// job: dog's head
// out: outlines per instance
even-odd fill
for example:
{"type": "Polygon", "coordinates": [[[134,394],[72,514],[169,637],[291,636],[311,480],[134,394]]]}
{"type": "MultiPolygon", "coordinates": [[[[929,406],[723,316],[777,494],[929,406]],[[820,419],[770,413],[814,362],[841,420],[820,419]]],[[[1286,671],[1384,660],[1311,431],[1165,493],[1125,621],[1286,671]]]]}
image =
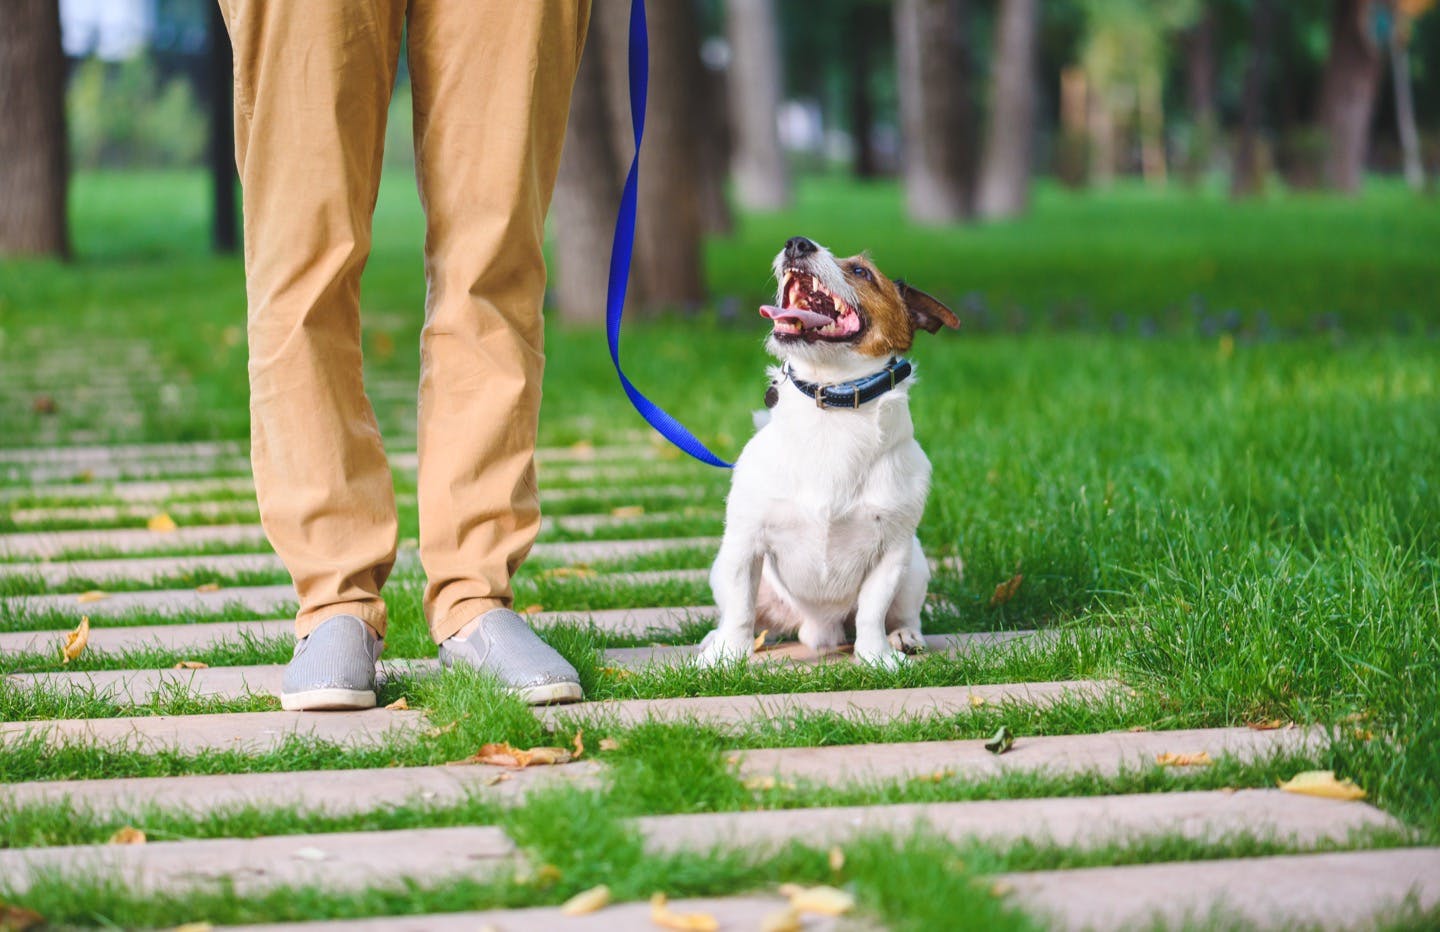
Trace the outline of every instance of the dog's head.
{"type": "Polygon", "coordinates": [[[933,297],[899,280],[888,279],[865,254],[839,259],[809,239],[797,236],[790,239],[772,264],[779,284],[776,305],[762,307],[760,313],[775,323],[767,345],[777,358],[835,362],[846,355],[884,358],[910,349],[916,328],[935,334],[942,326],[957,328],[960,322],[950,310],[933,297]]]}

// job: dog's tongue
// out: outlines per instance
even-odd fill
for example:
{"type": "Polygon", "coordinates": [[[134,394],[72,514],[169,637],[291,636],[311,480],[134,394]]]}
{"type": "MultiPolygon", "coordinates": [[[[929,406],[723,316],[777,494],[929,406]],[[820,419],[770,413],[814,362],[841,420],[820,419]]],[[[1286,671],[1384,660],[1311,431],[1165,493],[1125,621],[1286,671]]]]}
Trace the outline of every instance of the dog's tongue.
{"type": "Polygon", "coordinates": [[[783,308],[767,305],[760,308],[760,314],[765,318],[777,321],[796,321],[803,327],[808,329],[822,328],[830,324],[834,321],[827,315],[804,309],[794,308],[783,308]]]}

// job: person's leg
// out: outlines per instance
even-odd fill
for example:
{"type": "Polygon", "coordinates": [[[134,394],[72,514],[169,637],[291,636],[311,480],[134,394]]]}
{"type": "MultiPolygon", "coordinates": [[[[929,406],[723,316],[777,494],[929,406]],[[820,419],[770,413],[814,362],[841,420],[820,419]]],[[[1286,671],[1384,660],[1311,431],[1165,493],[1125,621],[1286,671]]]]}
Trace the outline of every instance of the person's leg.
{"type": "Polygon", "coordinates": [[[303,638],[328,617],[356,615],[383,637],[387,615],[379,592],[394,562],[397,525],[391,478],[373,411],[363,391],[358,297],[361,272],[369,251],[371,219],[377,193],[386,113],[401,40],[404,0],[306,0],[302,2],[220,0],[234,48],[236,155],[243,190],[252,430],[252,462],[262,523],[269,540],[293,578],[300,603],[296,636],[303,638]]]}
{"type": "Polygon", "coordinates": [[[409,63],[414,97],[417,174],[427,218],[426,263],[429,290],[422,344],[419,438],[420,553],[428,578],[424,601],[434,641],[443,642],[487,610],[511,605],[510,578],[532,547],[540,522],[534,460],[543,361],[542,304],[546,277],[542,250],[544,220],[556,177],[572,85],[588,18],[588,3],[583,0],[413,0],[409,14],[409,63]]]}

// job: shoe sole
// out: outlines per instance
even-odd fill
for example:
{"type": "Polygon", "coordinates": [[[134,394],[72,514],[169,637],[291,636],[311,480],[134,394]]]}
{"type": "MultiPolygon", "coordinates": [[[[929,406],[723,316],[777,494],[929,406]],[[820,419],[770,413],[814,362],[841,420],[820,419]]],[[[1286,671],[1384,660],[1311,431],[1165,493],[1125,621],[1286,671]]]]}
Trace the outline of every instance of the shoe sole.
{"type": "Polygon", "coordinates": [[[517,689],[513,693],[528,705],[540,705],[559,704],[582,701],[583,697],[582,689],[579,683],[557,683],[517,689]]]}
{"type": "Polygon", "coordinates": [[[324,688],[290,693],[282,693],[280,697],[283,711],[292,711],[360,710],[374,708],[377,704],[376,694],[374,690],[357,690],[338,688],[324,688]]]}

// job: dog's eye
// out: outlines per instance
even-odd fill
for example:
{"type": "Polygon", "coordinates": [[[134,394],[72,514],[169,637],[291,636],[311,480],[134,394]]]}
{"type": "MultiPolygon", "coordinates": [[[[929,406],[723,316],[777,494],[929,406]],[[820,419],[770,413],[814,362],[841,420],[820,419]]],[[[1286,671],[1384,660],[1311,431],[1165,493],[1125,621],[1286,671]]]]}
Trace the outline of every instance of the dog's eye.
{"type": "Polygon", "coordinates": [[[862,279],[867,280],[871,280],[871,275],[868,269],[862,265],[857,264],[852,266],[850,270],[852,274],[862,279]]]}

